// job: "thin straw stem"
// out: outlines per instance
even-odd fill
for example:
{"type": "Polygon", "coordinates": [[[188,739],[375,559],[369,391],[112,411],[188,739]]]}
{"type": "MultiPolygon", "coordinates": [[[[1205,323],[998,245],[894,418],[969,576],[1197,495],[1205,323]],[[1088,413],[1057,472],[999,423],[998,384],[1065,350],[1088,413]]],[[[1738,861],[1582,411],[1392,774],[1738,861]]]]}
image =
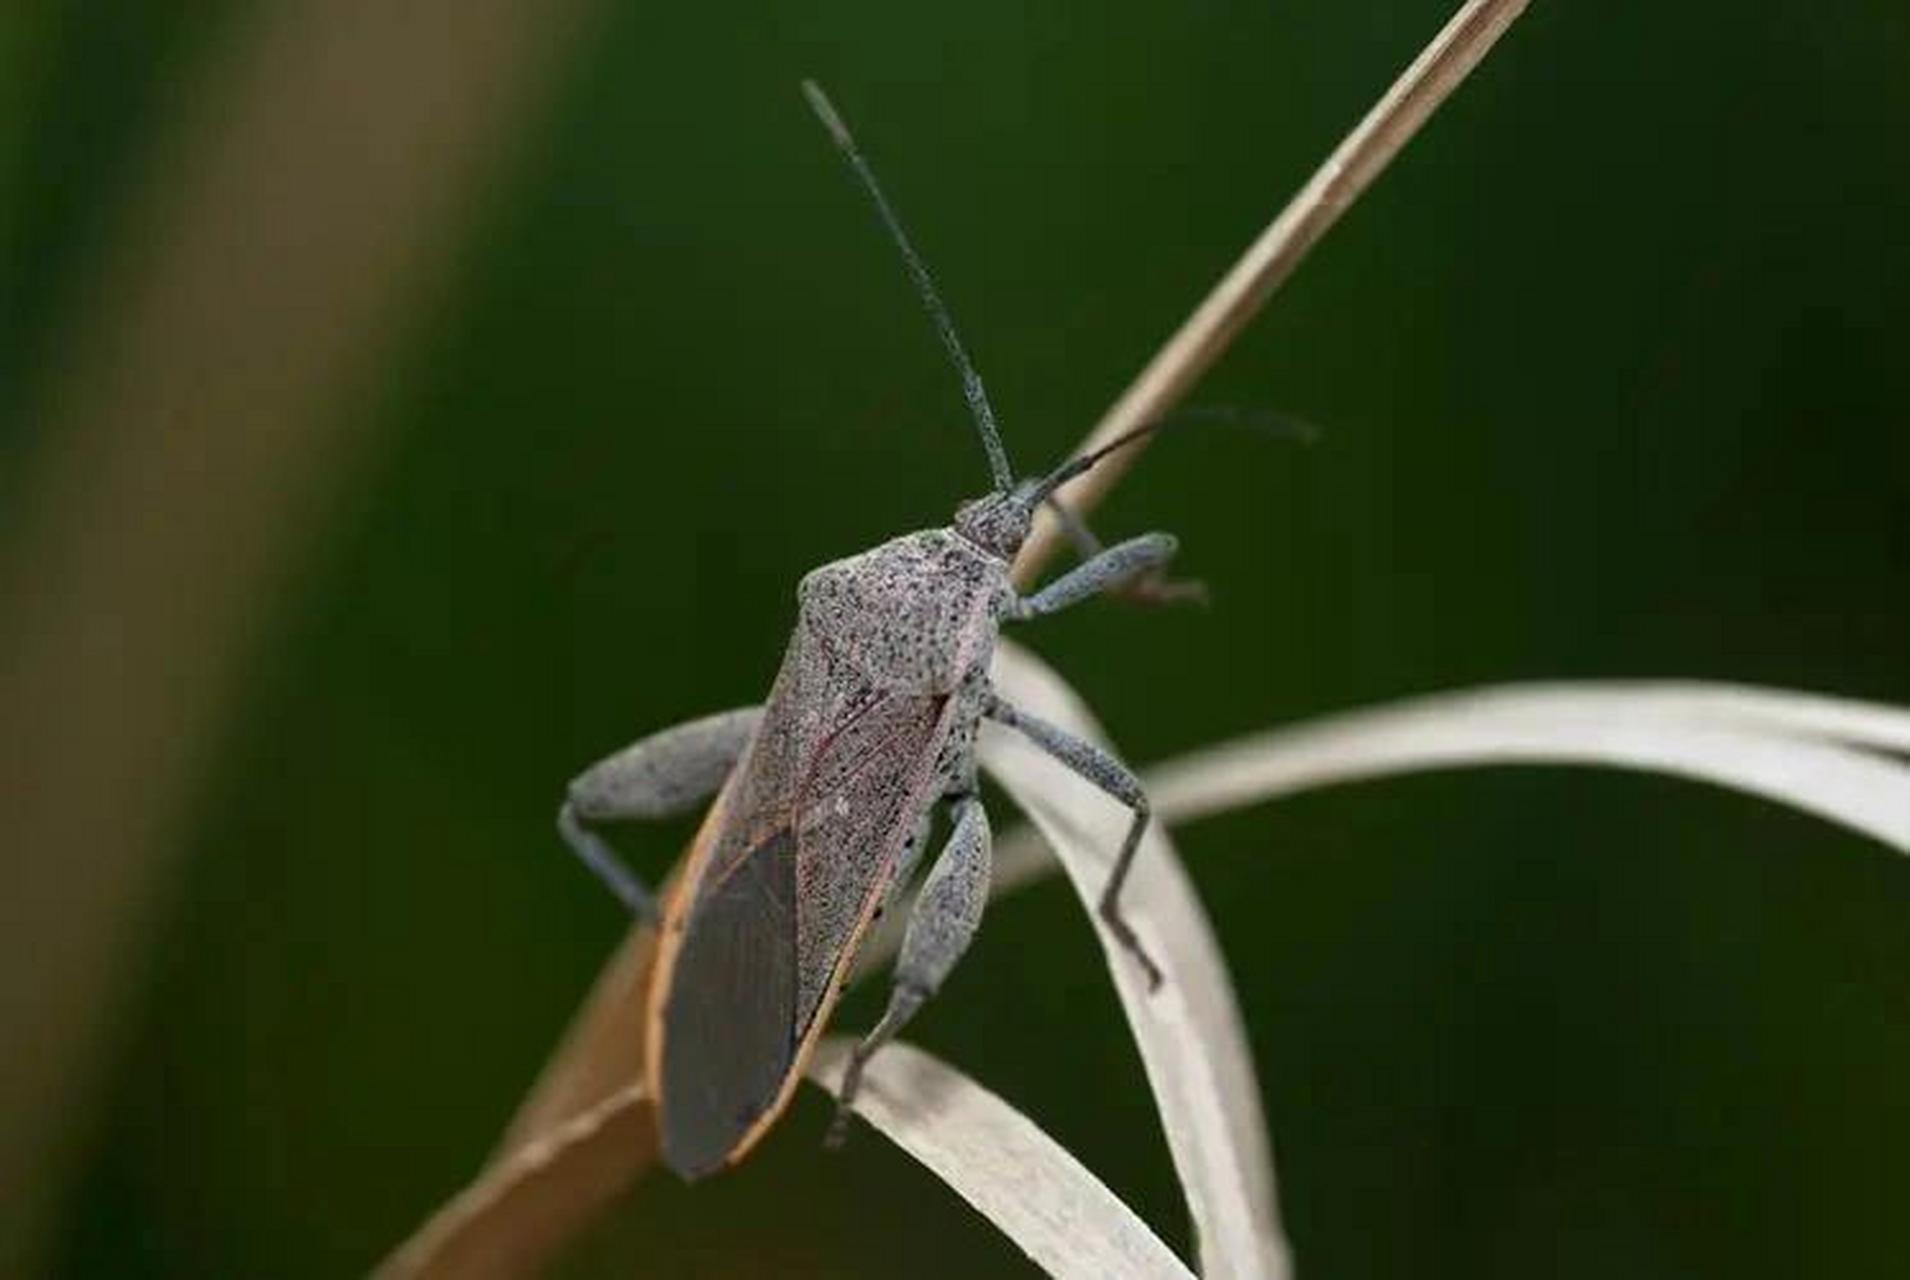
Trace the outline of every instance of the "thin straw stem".
{"type": "MultiPolygon", "coordinates": [[[[1469,0],[1433,39],[1214,288],[1088,435],[1079,449],[1084,453],[1169,412],[1213,365],[1245,325],[1327,231],[1379,175],[1432,114],[1466,78],[1527,6],[1528,0],[1469,0]]],[[[1111,457],[1061,490],[1067,504],[1078,513],[1099,502],[1134,462],[1146,444],[1142,442],[1111,457]]],[[[1015,567],[1017,579],[1026,584],[1061,544],[1065,535],[1051,512],[1043,509],[1015,567]]]]}

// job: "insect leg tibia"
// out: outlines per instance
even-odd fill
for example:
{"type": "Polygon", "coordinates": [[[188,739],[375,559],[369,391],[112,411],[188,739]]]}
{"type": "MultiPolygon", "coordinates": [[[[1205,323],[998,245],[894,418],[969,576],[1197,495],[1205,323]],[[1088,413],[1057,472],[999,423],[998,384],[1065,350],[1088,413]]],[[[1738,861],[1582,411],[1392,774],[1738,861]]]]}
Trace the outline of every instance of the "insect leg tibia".
{"type": "Polygon", "coordinates": [[[593,822],[668,817],[688,811],[716,792],[740,759],[762,718],[762,708],[749,706],[700,718],[654,733],[597,762],[570,782],[556,822],[563,840],[608,889],[640,917],[655,919],[657,903],[647,886],[623,865],[603,837],[588,825],[593,822]]]}
{"type": "Polygon", "coordinates": [[[566,799],[559,808],[557,824],[560,835],[575,854],[620,901],[637,917],[654,921],[658,916],[658,906],[654,895],[642,881],[624,865],[602,836],[587,826],[573,801],[566,799]]]}
{"type": "Polygon", "coordinates": [[[855,1099],[859,1092],[866,1063],[911,1019],[928,997],[927,993],[916,988],[904,986],[899,983],[892,990],[889,1004],[881,1021],[851,1052],[838,1093],[836,1112],[825,1135],[825,1147],[838,1150],[847,1139],[855,1099]]]}
{"type": "Polygon", "coordinates": [[[986,716],[1015,729],[1067,767],[1127,807],[1133,815],[1101,898],[1098,913],[1106,928],[1143,969],[1151,991],[1159,987],[1163,975],[1120,910],[1120,893],[1131,869],[1151,813],[1150,803],[1138,778],[1110,752],[994,696],[985,707],[986,716]]]}
{"type": "Polygon", "coordinates": [[[955,802],[953,830],[924,883],[911,914],[896,967],[889,1005],[879,1023],[852,1051],[838,1096],[838,1110],[826,1141],[838,1146],[846,1135],[848,1119],[867,1061],[902,1029],[928,999],[934,995],[967,948],[977,928],[988,894],[991,859],[991,835],[985,811],[976,796],[964,795],[955,802]]]}

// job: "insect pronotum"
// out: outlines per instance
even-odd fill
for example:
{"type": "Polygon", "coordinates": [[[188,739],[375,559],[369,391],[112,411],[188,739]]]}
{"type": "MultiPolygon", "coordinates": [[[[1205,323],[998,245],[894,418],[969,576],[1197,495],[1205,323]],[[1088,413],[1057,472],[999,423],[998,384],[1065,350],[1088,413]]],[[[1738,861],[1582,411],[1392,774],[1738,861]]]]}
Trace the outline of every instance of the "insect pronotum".
{"type": "Polygon", "coordinates": [[[911,879],[938,804],[947,807],[950,834],[925,879],[908,922],[885,1015],[853,1052],[840,1092],[839,1135],[866,1062],[934,994],[970,942],[988,894],[990,826],[978,794],[975,737],[983,717],[1011,726],[1129,807],[1133,816],[1100,903],[1100,921],[1158,984],[1159,972],[1120,913],[1120,892],[1150,815],[1136,777],[1107,752],[1001,700],[987,675],[1001,622],[1035,618],[1158,573],[1177,548],[1172,536],[1156,532],[1101,549],[1077,522],[1084,561],[1030,596],[1017,592],[1009,573],[1036,511],[1063,483],[1152,428],[1147,426],[1033,478],[1015,478],[984,389],[929,275],[841,117],[816,85],[804,82],[803,93],[873,201],[957,370],[989,463],[992,490],[958,508],[950,526],[910,533],[808,573],[798,588],[798,622],[766,702],[693,721],[651,735],[593,765],[570,784],[557,819],[564,841],[635,912],[659,921],[660,943],[648,1010],[647,1088],[658,1104],[663,1158],[683,1178],[697,1178],[743,1158],[785,1107],[870,923],[911,879]],[[684,813],[713,794],[717,799],[663,904],[616,857],[593,824],[684,813]]]}

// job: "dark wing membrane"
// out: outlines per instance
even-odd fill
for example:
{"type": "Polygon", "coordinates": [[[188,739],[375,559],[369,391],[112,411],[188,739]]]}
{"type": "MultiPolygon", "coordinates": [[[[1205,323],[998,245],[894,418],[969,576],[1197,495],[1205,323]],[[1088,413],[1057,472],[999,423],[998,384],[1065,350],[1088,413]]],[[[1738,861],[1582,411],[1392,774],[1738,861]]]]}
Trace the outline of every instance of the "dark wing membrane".
{"type": "Polygon", "coordinates": [[[705,863],[694,877],[664,1000],[659,1088],[663,1153],[670,1166],[686,1178],[712,1172],[727,1160],[761,1114],[774,1104],[793,1065],[795,1045],[795,917],[796,874],[794,802],[804,763],[814,753],[814,712],[842,716],[827,700],[856,694],[830,666],[828,650],[797,629],[768,700],[764,719],[730,787],[725,816],[705,863]]]}
{"type": "Polygon", "coordinates": [[[662,1077],[664,1154],[669,1165],[685,1178],[699,1177],[720,1167],[763,1111],[775,1100],[791,1067],[796,1040],[791,1034],[794,994],[795,860],[793,832],[785,826],[751,849],[720,883],[699,895],[677,954],[666,1011],[662,1077]]]}
{"type": "Polygon", "coordinates": [[[797,845],[796,856],[795,1040],[805,1035],[846,947],[850,944],[872,895],[886,889],[896,856],[920,813],[942,735],[946,697],[890,694],[875,699],[820,745],[796,798],[797,845]]]}

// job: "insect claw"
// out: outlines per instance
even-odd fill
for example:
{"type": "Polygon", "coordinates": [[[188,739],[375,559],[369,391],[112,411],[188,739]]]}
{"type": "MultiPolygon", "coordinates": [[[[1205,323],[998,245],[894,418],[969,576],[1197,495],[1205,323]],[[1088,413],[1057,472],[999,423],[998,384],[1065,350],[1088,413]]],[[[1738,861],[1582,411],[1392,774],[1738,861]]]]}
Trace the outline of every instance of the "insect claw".
{"type": "Polygon", "coordinates": [[[1205,582],[1197,579],[1173,579],[1157,568],[1141,574],[1114,589],[1112,595],[1126,603],[1152,607],[1190,605],[1205,607],[1211,603],[1210,592],[1205,582]]]}
{"type": "Polygon", "coordinates": [[[1148,985],[1149,995],[1157,993],[1163,982],[1163,972],[1152,959],[1126,920],[1110,905],[1104,904],[1100,914],[1105,925],[1141,968],[1148,985]]]}
{"type": "Polygon", "coordinates": [[[824,1149],[833,1151],[840,1150],[847,1139],[854,1115],[853,1102],[859,1090],[866,1056],[860,1046],[851,1053],[837,1097],[837,1107],[824,1137],[824,1149]]]}
{"type": "Polygon", "coordinates": [[[1152,995],[1158,992],[1163,982],[1162,972],[1149,956],[1135,944],[1131,949],[1135,958],[1142,968],[1148,985],[1149,994],[1152,995]]]}
{"type": "Polygon", "coordinates": [[[853,1108],[844,1103],[839,1103],[824,1136],[823,1143],[825,1150],[838,1151],[842,1149],[848,1138],[852,1125],[854,1114],[853,1108]]]}

